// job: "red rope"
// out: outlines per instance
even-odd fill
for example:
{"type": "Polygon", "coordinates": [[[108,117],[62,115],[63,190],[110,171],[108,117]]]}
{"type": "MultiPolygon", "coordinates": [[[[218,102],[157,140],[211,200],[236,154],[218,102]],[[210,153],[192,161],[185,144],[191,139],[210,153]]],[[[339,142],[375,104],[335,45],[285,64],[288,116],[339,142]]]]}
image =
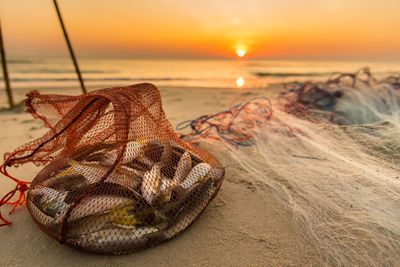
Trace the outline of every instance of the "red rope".
{"type": "Polygon", "coordinates": [[[0,228],[2,226],[13,224],[12,223],[4,218],[1,212],[1,207],[4,205],[12,205],[13,207],[9,214],[13,213],[18,206],[18,205],[22,205],[24,204],[26,199],[25,192],[28,190],[30,182],[21,181],[13,177],[7,172],[6,168],[8,164],[8,162],[11,158],[13,156],[10,156],[10,157],[6,159],[2,165],[0,167],[0,172],[7,177],[17,183],[16,187],[5,195],[0,201],[0,220],[4,222],[0,224],[0,228]],[[11,202],[10,201],[14,196],[19,191],[19,195],[18,200],[11,202]]]}

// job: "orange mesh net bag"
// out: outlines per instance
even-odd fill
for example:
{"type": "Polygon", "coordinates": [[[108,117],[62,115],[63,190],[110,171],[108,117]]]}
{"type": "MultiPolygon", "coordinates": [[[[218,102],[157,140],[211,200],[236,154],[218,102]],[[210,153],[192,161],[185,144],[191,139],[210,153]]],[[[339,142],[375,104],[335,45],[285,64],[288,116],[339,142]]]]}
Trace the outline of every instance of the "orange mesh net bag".
{"type": "MultiPolygon", "coordinates": [[[[102,89],[78,96],[42,95],[36,91],[29,93],[25,103],[27,110],[36,118],[42,119],[49,130],[43,137],[26,144],[11,153],[5,154],[1,172],[18,183],[17,187],[2,199],[0,205],[7,204],[17,205],[25,200],[25,191],[27,191],[26,205],[33,219],[42,231],[64,244],[89,252],[117,254],[130,252],[159,243],[175,236],[189,226],[215,196],[219,190],[224,177],[224,169],[215,157],[204,150],[192,146],[180,140],[174,132],[163,111],[160,94],[157,88],[150,84],[138,84],[132,86],[102,89]],[[7,173],[6,167],[17,166],[29,162],[39,165],[46,165],[33,180],[28,189],[28,183],[17,180],[7,173]],[[19,191],[21,195],[17,201],[11,203],[11,197],[19,191]]],[[[0,213],[0,219],[9,224],[0,213]]]]}

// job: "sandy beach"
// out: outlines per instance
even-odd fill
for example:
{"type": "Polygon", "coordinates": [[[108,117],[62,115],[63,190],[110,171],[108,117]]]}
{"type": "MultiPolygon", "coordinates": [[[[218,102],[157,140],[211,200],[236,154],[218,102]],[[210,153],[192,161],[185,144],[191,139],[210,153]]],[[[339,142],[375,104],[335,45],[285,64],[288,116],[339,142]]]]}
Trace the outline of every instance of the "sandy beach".
{"type": "MultiPolygon", "coordinates": [[[[176,238],[158,246],[127,255],[117,256],[107,256],[83,253],[60,244],[40,231],[31,219],[25,207],[18,208],[15,214],[6,217],[12,221],[13,225],[0,228],[0,233],[4,243],[0,253],[1,266],[36,266],[43,265],[50,266],[61,265],[68,266],[79,265],[96,266],[100,265],[111,266],[143,265],[152,266],[222,266],[289,266],[320,265],[315,251],[300,239],[292,222],[291,214],[285,213],[276,200],[268,194],[268,188],[259,183],[254,183],[244,170],[234,164],[227,158],[222,158],[217,149],[210,147],[208,149],[216,155],[226,168],[226,175],[221,191],[208,207],[190,227],[176,238]]],[[[274,95],[281,89],[282,85],[274,85],[264,89],[252,89],[172,88],[161,88],[164,109],[168,118],[174,127],[180,121],[223,110],[233,100],[241,98],[248,99],[257,95],[274,95]]],[[[0,154],[10,151],[27,142],[42,135],[46,130],[39,121],[34,120],[20,109],[12,111],[0,111],[0,120],[2,124],[0,143],[0,154]]],[[[17,177],[28,181],[33,179],[39,168],[32,166],[24,166],[9,171],[17,177]]],[[[0,195],[4,195],[14,187],[14,183],[3,177],[0,181],[0,195]]],[[[72,89],[71,93],[78,93],[72,89]]],[[[3,208],[4,215],[7,208],[3,208]]]]}
{"type": "Polygon", "coordinates": [[[400,266],[400,42],[398,37],[400,1],[294,1],[126,1],[40,1],[20,0],[1,3],[0,46],[0,223],[11,224],[0,227],[0,266],[337,266],[400,266]],[[147,83],[154,84],[160,91],[163,109],[172,129],[161,111],[158,91],[147,83]],[[62,97],[58,95],[76,96],[96,90],[114,88],[81,97],[62,97]],[[25,112],[25,96],[34,89],[26,103],[33,116],[25,112]],[[29,192],[25,202],[21,192],[29,192]],[[31,162],[49,164],[38,167],[31,162]],[[137,252],[124,254],[146,246],[137,252]]]}

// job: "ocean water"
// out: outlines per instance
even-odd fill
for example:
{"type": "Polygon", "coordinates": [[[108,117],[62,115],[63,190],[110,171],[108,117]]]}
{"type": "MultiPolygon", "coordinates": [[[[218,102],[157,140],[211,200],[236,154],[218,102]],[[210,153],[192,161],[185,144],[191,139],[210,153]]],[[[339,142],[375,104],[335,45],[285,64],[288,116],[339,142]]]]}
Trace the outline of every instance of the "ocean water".
{"type": "MultiPolygon", "coordinates": [[[[272,83],[279,83],[297,80],[301,81],[310,80],[324,80],[335,72],[354,72],[363,67],[368,66],[376,77],[400,73],[400,62],[322,61],[275,61],[259,60],[255,61],[241,60],[156,60],[79,58],[79,63],[85,82],[89,88],[98,88],[102,86],[114,86],[125,85],[142,82],[151,82],[158,86],[230,88],[238,87],[255,88],[265,87],[272,83]]],[[[42,58],[9,58],[8,63],[11,81],[13,88],[27,88],[36,89],[54,87],[80,87],[70,58],[42,58]]],[[[4,89],[4,85],[1,80],[0,89],[4,89]]]]}
{"type": "MultiPolygon", "coordinates": [[[[79,63],[85,83],[89,90],[115,86],[123,86],[143,82],[150,82],[159,87],[169,87],[230,88],[265,88],[271,84],[295,81],[320,80],[325,80],[334,72],[354,72],[363,67],[368,66],[377,78],[400,73],[400,62],[323,61],[279,61],[257,60],[161,60],[127,59],[79,58],[79,63]]],[[[14,94],[14,98],[18,102],[23,99],[26,92],[36,89],[46,93],[57,93],[64,89],[64,93],[71,93],[76,94],[80,93],[79,83],[70,57],[58,58],[8,57],[9,74],[14,94]]],[[[0,107],[6,107],[7,103],[5,95],[3,77],[0,75],[0,107]]]]}

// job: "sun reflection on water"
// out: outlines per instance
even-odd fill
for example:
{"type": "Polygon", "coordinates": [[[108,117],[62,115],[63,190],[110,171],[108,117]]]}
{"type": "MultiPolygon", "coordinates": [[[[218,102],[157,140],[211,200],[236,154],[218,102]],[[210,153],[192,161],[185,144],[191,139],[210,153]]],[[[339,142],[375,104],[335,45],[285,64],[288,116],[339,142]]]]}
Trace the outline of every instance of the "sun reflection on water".
{"type": "Polygon", "coordinates": [[[240,88],[244,86],[245,82],[244,78],[242,77],[238,77],[236,81],[237,88],[238,87],[240,88]]]}

